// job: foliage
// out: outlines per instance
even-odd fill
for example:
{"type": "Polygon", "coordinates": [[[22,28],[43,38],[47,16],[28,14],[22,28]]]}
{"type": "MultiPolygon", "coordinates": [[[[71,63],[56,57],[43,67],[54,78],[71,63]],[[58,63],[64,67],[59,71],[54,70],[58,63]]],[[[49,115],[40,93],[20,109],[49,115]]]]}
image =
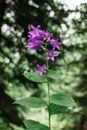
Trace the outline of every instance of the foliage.
{"type": "MultiPolygon", "coordinates": [[[[11,123],[15,124],[19,126],[22,121],[16,121],[20,116],[22,120],[25,115],[27,116],[26,111],[28,110],[19,107],[13,104],[12,104],[16,99],[27,96],[31,96],[44,97],[46,90],[46,84],[41,85],[27,80],[23,77],[23,72],[27,70],[32,70],[35,66],[37,62],[42,63],[44,59],[42,51],[34,52],[30,52],[26,51],[25,47],[27,42],[26,37],[27,39],[28,25],[31,24],[36,25],[40,24],[43,29],[47,29],[55,34],[55,38],[56,36],[64,43],[61,48],[61,54],[55,64],[55,65],[52,64],[50,64],[52,70],[58,71],[60,75],[57,75],[57,81],[51,78],[52,83],[51,86],[52,91],[57,92],[62,92],[69,93],[77,100],[78,109],[75,109],[73,113],[67,112],[71,115],[64,114],[64,118],[59,114],[59,123],[55,122],[54,127],[59,127],[59,129],[65,130],[78,129],[81,116],[84,112],[87,107],[87,78],[87,44],[86,46],[87,38],[87,24],[86,16],[87,12],[87,3],[83,4],[79,7],[74,10],[70,10],[65,5],[60,2],[57,3],[52,0],[14,0],[2,0],[0,4],[4,4],[1,6],[0,25],[1,32],[0,33],[1,38],[0,39],[0,74],[1,72],[0,81],[0,120],[3,119],[3,123],[7,130],[12,129],[21,129],[12,126],[14,125],[10,125],[11,123]],[[14,112],[13,107],[17,110],[17,113],[14,112]],[[15,121],[11,118],[17,116],[15,121]],[[19,112],[21,114],[18,114],[18,110],[19,112]],[[25,110],[25,113],[22,111],[25,110]],[[54,14],[53,16],[50,14],[54,14]],[[56,64],[57,66],[55,69],[56,64]]],[[[39,114],[38,121],[40,118],[40,112],[38,109],[38,116],[39,114]]],[[[35,111],[31,110],[35,118],[35,111]]],[[[0,124],[0,130],[2,128],[0,124]]],[[[84,120],[85,124],[85,117],[84,120]]],[[[58,117],[53,117],[56,118],[58,117]]]]}

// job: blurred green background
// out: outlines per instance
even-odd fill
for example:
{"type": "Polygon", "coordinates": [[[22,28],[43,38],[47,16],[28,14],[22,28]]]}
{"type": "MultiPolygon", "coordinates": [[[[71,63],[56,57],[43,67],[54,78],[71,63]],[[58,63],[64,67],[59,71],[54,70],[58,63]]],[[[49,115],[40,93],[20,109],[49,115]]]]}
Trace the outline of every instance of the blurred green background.
{"type": "Polygon", "coordinates": [[[24,78],[23,73],[26,70],[34,70],[36,67],[36,63],[40,64],[44,62],[43,52],[39,50],[40,51],[29,51],[26,46],[28,38],[27,37],[28,31],[31,24],[36,26],[41,25],[42,30],[48,30],[53,33],[55,38],[57,37],[62,43],[60,56],[56,59],[55,63],[50,63],[50,68],[58,71],[58,75],[57,80],[50,83],[51,87],[51,93],[58,92],[64,92],[69,94],[76,100],[77,107],[71,111],[64,114],[56,115],[52,116],[52,124],[53,130],[87,130],[87,3],[79,4],[79,6],[73,8],[69,8],[67,4],[63,1],[53,0],[0,0],[0,130],[25,130],[22,121],[25,119],[32,119],[40,121],[42,123],[47,123],[47,113],[44,108],[40,109],[26,109],[18,105],[14,105],[13,102],[18,99],[29,96],[43,97],[47,97],[47,88],[46,84],[38,84],[33,82],[29,82],[28,80],[24,78]]]}

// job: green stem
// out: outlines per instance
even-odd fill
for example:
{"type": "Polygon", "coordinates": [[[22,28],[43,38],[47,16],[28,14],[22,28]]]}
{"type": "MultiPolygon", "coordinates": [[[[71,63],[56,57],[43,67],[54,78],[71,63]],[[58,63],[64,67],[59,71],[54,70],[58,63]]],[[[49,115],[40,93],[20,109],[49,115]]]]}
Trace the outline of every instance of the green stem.
{"type": "MultiPolygon", "coordinates": [[[[51,121],[50,108],[50,89],[49,80],[47,80],[48,92],[48,114],[49,126],[50,130],[51,130],[51,121]]],[[[49,67],[48,65],[48,61],[46,61],[47,71],[49,67]]]]}
{"type": "MultiPolygon", "coordinates": [[[[47,79],[48,92],[48,117],[49,125],[49,129],[51,130],[51,120],[50,107],[50,89],[49,80],[47,79]]],[[[46,60],[46,64],[47,70],[48,72],[49,67],[48,60],[46,60]]],[[[46,49],[43,48],[45,52],[46,55],[47,49],[47,44],[46,42],[45,47],[46,49]]]]}

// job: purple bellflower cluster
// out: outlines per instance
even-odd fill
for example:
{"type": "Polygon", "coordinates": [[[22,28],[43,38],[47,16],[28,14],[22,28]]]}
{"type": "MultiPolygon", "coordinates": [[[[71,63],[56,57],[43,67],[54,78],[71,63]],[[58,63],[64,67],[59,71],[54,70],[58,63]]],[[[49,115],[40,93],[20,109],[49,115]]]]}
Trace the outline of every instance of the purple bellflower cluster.
{"type": "MultiPolygon", "coordinates": [[[[53,49],[49,50],[46,48],[45,47],[46,51],[46,60],[49,60],[54,61],[55,60],[55,56],[56,58],[59,54],[58,55],[55,51],[55,49],[58,49],[59,51],[61,42],[58,41],[58,39],[51,39],[53,35],[53,34],[48,31],[49,30],[44,31],[40,29],[40,25],[36,27],[35,28],[32,24],[31,27],[32,30],[28,32],[28,39],[29,37],[28,42],[28,49],[31,50],[37,50],[41,48],[43,46],[45,45],[43,44],[49,44],[52,48],[53,49]]],[[[38,72],[41,76],[48,71],[47,70],[47,69],[45,64],[41,66],[37,64],[37,68],[36,72],[38,72]]],[[[44,46],[47,47],[47,46],[48,45],[44,46]]]]}

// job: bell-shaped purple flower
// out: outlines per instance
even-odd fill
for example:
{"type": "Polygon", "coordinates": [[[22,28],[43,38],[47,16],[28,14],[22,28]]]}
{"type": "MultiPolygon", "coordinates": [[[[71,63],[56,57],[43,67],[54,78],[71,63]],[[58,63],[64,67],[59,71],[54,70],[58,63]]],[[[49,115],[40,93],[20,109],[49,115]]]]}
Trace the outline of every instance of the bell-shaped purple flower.
{"type": "Polygon", "coordinates": [[[53,46],[53,49],[58,48],[56,49],[60,49],[60,47],[59,47],[61,43],[62,42],[60,42],[56,39],[57,40],[52,39],[49,41],[51,46],[53,46]]]}
{"type": "Polygon", "coordinates": [[[40,26],[35,27],[32,25],[31,24],[32,31],[29,31],[28,33],[28,37],[31,39],[39,39],[43,38],[44,33],[45,32],[41,30],[40,27],[40,26]]]}
{"type": "Polygon", "coordinates": [[[54,61],[56,56],[60,55],[58,54],[52,49],[53,50],[48,50],[46,54],[46,59],[48,60],[51,59],[49,60],[54,61]]]}
{"type": "Polygon", "coordinates": [[[41,40],[36,39],[32,39],[28,41],[28,49],[31,50],[38,50],[41,46],[43,43],[41,40]]]}
{"type": "Polygon", "coordinates": [[[31,26],[32,30],[28,32],[28,39],[29,37],[28,44],[28,49],[32,49],[37,50],[41,47],[43,43],[42,39],[44,34],[44,30],[43,32],[40,28],[40,26],[34,27],[32,24],[31,26]]]}
{"type": "Polygon", "coordinates": [[[38,72],[41,76],[48,71],[47,70],[47,69],[45,64],[41,66],[37,64],[37,68],[36,72],[38,72]]]}
{"type": "Polygon", "coordinates": [[[49,41],[53,34],[51,33],[47,30],[46,29],[46,33],[45,31],[43,36],[44,40],[48,40],[49,41]]]}

